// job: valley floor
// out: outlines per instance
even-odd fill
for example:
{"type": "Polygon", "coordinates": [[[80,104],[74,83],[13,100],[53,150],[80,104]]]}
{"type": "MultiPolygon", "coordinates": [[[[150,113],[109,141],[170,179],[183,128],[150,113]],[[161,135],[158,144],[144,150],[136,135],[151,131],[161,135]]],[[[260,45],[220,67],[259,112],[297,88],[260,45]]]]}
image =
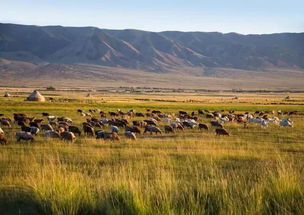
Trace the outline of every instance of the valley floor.
{"type": "MultiPolygon", "coordinates": [[[[40,118],[43,111],[53,115],[70,117],[78,127],[86,118],[77,114],[77,109],[88,110],[95,107],[105,112],[132,109],[138,112],[144,112],[148,109],[177,114],[181,110],[191,112],[199,109],[212,111],[223,110],[226,114],[230,109],[238,113],[261,111],[298,111],[298,115],[278,116],[282,118],[290,117],[294,123],[294,127],[290,128],[271,125],[267,128],[252,124],[245,129],[241,123],[229,122],[224,127],[230,132],[230,136],[216,136],[213,127],[208,132],[196,129],[188,129],[171,134],[145,135],[141,134],[136,141],[126,140],[121,129],[121,140],[117,142],[97,140],[93,137],[85,136],[78,137],[74,144],[48,139],[38,134],[34,143],[16,143],[15,132],[19,130],[19,126],[13,123],[12,128],[2,127],[9,140],[9,144],[0,146],[0,215],[21,214],[62,214],[66,215],[95,214],[223,214],[304,214],[304,94],[263,93],[145,93],[137,94],[93,92],[90,98],[86,97],[87,92],[55,91],[41,91],[47,98],[52,97],[54,102],[48,101],[44,103],[23,101],[29,90],[20,89],[11,93],[12,97],[0,99],[0,113],[12,118],[13,113],[23,113],[40,118]]],[[[210,120],[201,115],[198,121],[209,124],[210,120]]],[[[160,122],[159,126],[163,128],[166,122],[160,122]]]]}

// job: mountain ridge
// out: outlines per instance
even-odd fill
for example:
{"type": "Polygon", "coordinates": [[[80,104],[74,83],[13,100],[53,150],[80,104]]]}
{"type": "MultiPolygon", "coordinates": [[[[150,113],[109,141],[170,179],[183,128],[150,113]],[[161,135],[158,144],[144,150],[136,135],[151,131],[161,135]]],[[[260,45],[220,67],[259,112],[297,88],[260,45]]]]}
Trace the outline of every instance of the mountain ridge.
{"type": "Polygon", "coordinates": [[[0,24],[0,57],[9,59],[34,62],[71,63],[91,63],[105,66],[122,67],[132,69],[141,69],[146,71],[163,72],[167,72],[169,67],[183,66],[198,67],[223,67],[239,69],[260,69],[268,67],[283,67],[304,68],[304,51],[301,45],[304,45],[304,33],[286,33],[259,35],[245,35],[233,33],[229,33],[225,34],[216,32],[185,32],[173,31],[153,32],[137,30],[110,30],[91,27],[34,26],[30,25],[0,24]]]}
{"type": "Polygon", "coordinates": [[[200,87],[235,88],[237,84],[242,88],[251,88],[265,86],[279,89],[293,87],[297,89],[303,89],[302,83],[304,79],[304,33],[283,33],[260,35],[244,35],[235,33],[203,32],[186,32],[174,31],[152,32],[132,29],[118,30],[101,29],[94,27],[73,27],[0,24],[0,84],[13,83],[29,84],[34,82],[31,77],[35,77],[35,83],[44,84],[51,80],[57,83],[79,83],[83,85],[102,82],[114,83],[122,85],[163,86],[171,85],[175,87],[200,87]]]}

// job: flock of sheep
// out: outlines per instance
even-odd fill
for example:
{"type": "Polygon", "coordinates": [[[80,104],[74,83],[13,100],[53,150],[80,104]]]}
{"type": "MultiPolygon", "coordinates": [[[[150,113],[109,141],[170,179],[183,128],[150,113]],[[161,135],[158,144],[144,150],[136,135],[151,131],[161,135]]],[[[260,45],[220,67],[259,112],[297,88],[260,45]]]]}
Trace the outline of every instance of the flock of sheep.
{"type": "MultiPolygon", "coordinates": [[[[96,139],[115,140],[120,140],[119,132],[124,129],[124,136],[129,139],[136,140],[136,135],[149,133],[150,134],[174,133],[178,130],[191,129],[197,128],[201,130],[209,130],[209,126],[215,127],[215,135],[230,135],[228,131],[223,126],[229,122],[243,123],[244,128],[248,128],[250,123],[256,123],[266,128],[270,124],[275,124],[286,127],[292,127],[294,122],[289,118],[279,119],[279,116],[284,116],[297,115],[298,111],[288,112],[277,111],[276,115],[274,111],[257,111],[254,113],[245,112],[247,113],[237,114],[233,111],[215,111],[201,110],[189,113],[184,111],[180,111],[176,114],[172,113],[164,113],[158,110],[153,110],[147,109],[145,113],[132,110],[124,112],[119,109],[114,112],[110,112],[106,113],[98,109],[91,109],[87,112],[80,109],[76,112],[81,116],[85,117],[85,122],[82,123],[82,128],[76,126],[72,119],[65,117],[58,117],[47,113],[43,113],[41,118],[30,117],[26,114],[20,113],[15,113],[12,119],[0,113],[0,125],[3,127],[11,127],[12,123],[16,124],[20,127],[20,131],[16,132],[16,138],[17,142],[22,140],[27,141],[34,141],[36,135],[42,133],[47,138],[56,138],[72,142],[76,141],[76,136],[86,135],[96,137],[96,139]],[[206,118],[210,119],[210,124],[200,123],[202,118],[206,118]],[[161,129],[159,124],[164,124],[161,129]],[[105,131],[106,128],[110,131],[105,131]]],[[[4,144],[9,143],[6,134],[0,126],[0,144],[4,144]]]]}

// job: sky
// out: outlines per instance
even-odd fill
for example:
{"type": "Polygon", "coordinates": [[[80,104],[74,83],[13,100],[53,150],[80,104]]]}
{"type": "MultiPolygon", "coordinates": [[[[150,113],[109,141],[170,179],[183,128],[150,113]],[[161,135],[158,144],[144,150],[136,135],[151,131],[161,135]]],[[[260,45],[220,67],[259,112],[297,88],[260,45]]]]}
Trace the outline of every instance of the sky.
{"type": "Polygon", "coordinates": [[[304,0],[193,0],[97,0],[0,0],[0,23],[10,23],[36,25],[88,26],[110,29],[137,29],[157,32],[162,31],[174,30],[179,31],[196,31],[211,32],[215,31],[224,33],[233,32],[244,34],[257,34],[291,32],[304,32],[304,0]]]}

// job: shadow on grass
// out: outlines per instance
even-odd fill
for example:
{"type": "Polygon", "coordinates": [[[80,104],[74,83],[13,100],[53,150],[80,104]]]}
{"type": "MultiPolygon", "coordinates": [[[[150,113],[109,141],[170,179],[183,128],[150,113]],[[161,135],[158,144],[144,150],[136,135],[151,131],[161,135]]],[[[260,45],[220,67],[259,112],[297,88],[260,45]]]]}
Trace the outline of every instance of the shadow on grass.
{"type": "Polygon", "coordinates": [[[43,211],[41,204],[39,201],[31,191],[14,187],[12,188],[1,188],[0,191],[0,214],[3,215],[39,215],[46,214],[44,209],[43,211]]]}

